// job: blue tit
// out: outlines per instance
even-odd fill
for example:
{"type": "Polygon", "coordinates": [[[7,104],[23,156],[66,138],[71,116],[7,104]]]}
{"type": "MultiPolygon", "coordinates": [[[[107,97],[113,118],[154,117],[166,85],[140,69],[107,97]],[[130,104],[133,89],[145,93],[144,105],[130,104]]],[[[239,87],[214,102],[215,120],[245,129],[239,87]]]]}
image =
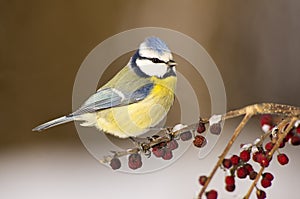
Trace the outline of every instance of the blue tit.
{"type": "Polygon", "coordinates": [[[70,114],[53,120],[36,127],[32,131],[41,131],[49,128],[55,126],[72,121],[82,121],[81,126],[94,126],[98,129],[106,133],[122,138],[135,137],[144,134],[152,127],[156,126],[166,115],[170,109],[174,101],[174,95],[177,80],[175,68],[176,64],[173,59],[171,52],[165,43],[160,39],[156,37],[149,37],[141,44],[136,52],[130,59],[127,65],[93,95],[87,99],[79,109],[70,114]]]}

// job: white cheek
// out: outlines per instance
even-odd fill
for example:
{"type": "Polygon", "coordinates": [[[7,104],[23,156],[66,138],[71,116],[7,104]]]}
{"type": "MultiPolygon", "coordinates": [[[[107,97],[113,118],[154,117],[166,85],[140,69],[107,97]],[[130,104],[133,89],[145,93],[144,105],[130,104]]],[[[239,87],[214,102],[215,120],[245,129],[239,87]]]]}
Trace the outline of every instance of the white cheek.
{"type": "Polygon", "coordinates": [[[146,75],[150,76],[154,76],[161,77],[165,75],[167,71],[168,67],[163,63],[158,63],[156,64],[148,60],[141,60],[137,59],[136,62],[137,66],[141,69],[142,73],[143,71],[146,75]]]}

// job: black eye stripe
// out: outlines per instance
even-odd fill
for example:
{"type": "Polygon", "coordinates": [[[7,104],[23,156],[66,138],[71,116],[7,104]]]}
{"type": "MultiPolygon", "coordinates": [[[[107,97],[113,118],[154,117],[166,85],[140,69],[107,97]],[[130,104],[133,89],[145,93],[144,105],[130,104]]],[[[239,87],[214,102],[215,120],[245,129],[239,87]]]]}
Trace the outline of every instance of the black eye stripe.
{"type": "Polygon", "coordinates": [[[164,61],[157,58],[151,58],[139,56],[140,59],[146,59],[152,61],[154,63],[163,63],[167,64],[168,63],[164,61]]]}
{"type": "Polygon", "coordinates": [[[157,58],[151,58],[150,60],[154,63],[167,63],[157,58]]]}

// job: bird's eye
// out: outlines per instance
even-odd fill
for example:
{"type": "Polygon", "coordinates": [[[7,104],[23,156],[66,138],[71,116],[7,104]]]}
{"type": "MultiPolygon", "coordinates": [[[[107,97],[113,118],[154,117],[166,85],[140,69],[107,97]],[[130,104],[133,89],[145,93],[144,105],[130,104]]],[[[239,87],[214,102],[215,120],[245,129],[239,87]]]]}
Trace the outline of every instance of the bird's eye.
{"type": "Polygon", "coordinates": [[[157,58],[153,58],[150,60],[154,63],[164,63],[164,62],[157,58]]]}

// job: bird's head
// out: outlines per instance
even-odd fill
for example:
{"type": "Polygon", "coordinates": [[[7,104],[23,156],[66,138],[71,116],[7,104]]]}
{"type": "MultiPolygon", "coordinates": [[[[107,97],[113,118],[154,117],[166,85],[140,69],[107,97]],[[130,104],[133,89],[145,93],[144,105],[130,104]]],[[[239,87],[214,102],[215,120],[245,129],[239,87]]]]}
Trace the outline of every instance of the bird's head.
{"type": "Polygon", "coordinates": [[[176,64],[173,59],[172,54],[170,50],[164,42],[160,39],[156,37],[150,37],[146,38],[144,42],[140,44],[139,48],[131,59],[131,66],[138,75],[146,77],[153,76],[160,78],[165,78],[171,76],[176,76],[176,71],[175,66],[176,64]]]}

